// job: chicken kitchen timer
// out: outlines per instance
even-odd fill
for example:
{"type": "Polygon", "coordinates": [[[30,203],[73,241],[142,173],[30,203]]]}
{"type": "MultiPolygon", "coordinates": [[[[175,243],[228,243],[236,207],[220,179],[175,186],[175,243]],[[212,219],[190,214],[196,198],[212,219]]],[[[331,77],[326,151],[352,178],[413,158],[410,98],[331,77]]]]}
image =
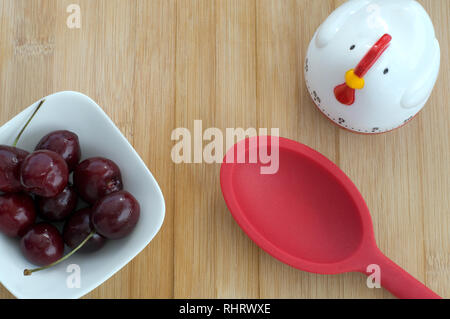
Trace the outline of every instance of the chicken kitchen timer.
{"type": "Polygon", "coordinates": [[[339,126],[357,133],[374,134],[387,132],[407,124],[423,108],[430,96],[438,76],[440,65],[440,48],[431,19],[422,6],[414,0],[349,0],[333,12],[317,30],[309,46],[305,63],[305,75],[307,88],[319,110],[339,126]]]}

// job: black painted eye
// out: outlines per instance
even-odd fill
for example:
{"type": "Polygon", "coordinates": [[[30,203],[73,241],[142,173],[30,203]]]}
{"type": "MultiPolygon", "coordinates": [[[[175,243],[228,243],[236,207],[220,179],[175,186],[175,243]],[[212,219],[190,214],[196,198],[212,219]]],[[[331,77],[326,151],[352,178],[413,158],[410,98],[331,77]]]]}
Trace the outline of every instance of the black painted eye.
{"type": "Polygon", "coordinates": [[[389,73],[389,69],[387,68],[386,68],[383,73],[383,74],[387,75],[385,74],[389,73]]]}
{"type": "Polygon", "coordinates": [[[353,44],[350,48],[350,50],[354,50],[356,46],[354,45],[353,44]]]}

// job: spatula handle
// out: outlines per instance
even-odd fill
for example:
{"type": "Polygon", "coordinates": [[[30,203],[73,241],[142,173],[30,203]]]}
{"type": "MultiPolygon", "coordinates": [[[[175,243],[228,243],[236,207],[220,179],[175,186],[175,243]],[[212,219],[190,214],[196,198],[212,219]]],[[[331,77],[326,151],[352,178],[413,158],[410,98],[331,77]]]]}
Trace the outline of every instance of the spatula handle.
{"type": "MultiPolygon", "coordinates": [[[[379,251],[375,255],[372,264],[378,265],[379,267],[381,278],[381,285],[397,297],[401,299],[443,299],[427,287],[404,270],[379,251]]],[[[366,273],[367,275],[371,275],[370,273],[366,273]]]]}

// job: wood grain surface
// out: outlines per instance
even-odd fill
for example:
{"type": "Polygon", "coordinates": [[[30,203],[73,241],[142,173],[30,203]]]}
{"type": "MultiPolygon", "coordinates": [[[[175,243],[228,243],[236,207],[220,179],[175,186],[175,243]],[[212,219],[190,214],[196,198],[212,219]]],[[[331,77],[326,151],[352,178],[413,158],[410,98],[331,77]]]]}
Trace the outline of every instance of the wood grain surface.
{"type": "MultiPolygon", "coordinates": [[[[172,146],[171,131],[179,126],[193,130],[194,120],[203,120],[203,128],[280,128],[280,135],[304,143],[323,153],[342,168],[357,185],[371,210],[378,244],[388,256],[442,296],[450,298],[450,161],[449,96],[450,0],[420,0],[433,19],[442,50],[442,64],[440,76],[432,97],[423,112],[407,126],[391,133],[377,136],[360,136],[337,128],[318,112],[308,96],[303,77],[303,63],[308,44],[316,28],[344,0],[0,0],[0,124],[4,123],[27,106],[44,96],[62,90],[80,91],[98,102],[136,148],[160,184],[166,200],[166,219],[161,231],[146,249],[126,267],[86,297],[95,298],[392,298],[384,289],[368,289],[363,274],[350,274],[327,276],[311,274],[288,267],[260,250],[239,228],[227,210],[219,186],[219,164],[174,164],[170,157],[172,146]],[[82,24],[80,29],[68,29],[66,6],[76,2],[81,8],[82,24]]],[[[14,298],[7,290],[0,286],[0,298],[14,298]]]]}

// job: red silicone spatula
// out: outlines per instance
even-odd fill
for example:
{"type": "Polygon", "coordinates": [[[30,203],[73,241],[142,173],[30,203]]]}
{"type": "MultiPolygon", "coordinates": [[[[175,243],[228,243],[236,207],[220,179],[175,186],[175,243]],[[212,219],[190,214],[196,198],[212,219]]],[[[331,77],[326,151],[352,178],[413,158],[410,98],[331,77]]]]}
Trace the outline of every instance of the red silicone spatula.
{"type": "Polygon", "coordinates": [[[370,213],[359,191],[348,177],[334,164],[322,155],[310,148],[294,141],[282,138],[274,139],[263,137],[254,137],[237,143],[229,152],[221,168],[221,187],[227,206],[240,226],[254,242],[274,257],[287,264],[304,271],[323,274],[335,274],[355,271],[365,273],[368,266],[374,264],[380,266],[381,285],[399,298],[433,299],[440,297],[387,258],[378,248],[375,241],[370,213]],[[252,164],[249,159],[262,150],[268,150],[277,144],[279,148],[279,170],[274,174],[261,174],[261,167],[268,167],[259,160],[252,164]],[[244,149],[246,160],[233,160],[244,149]]]}

